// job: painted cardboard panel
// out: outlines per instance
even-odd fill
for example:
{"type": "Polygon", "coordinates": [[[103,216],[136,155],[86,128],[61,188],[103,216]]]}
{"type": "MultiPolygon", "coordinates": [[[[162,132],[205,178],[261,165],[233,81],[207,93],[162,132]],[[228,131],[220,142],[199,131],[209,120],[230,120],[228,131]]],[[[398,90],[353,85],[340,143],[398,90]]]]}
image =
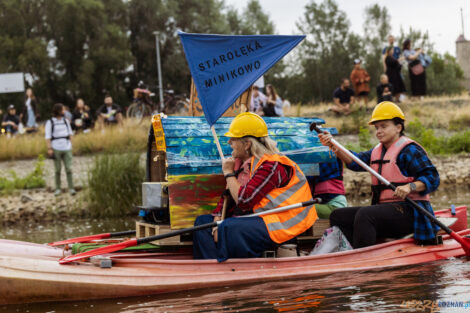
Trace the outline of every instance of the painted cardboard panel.
{"type": "Polygon", "coordinates": [[[225,188],[226,183],[223,175],[182,175],[178,176],[169,176],[169,191],[171,229],[178,229],[192,227],[197,216],[204,214],[210,214],[215,207],[221,195],[225,188]]]}

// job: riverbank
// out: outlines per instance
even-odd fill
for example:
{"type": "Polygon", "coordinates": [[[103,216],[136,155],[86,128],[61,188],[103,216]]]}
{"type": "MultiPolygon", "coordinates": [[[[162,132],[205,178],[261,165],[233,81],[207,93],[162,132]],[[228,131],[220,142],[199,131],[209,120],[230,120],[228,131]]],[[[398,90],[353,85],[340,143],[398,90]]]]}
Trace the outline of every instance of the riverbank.
{"type": "MultiPolygon", "coordinates": [[[[53,196],[54,180],[54,174],[53,161],[47,159],[44,167],[46,184],[46,188],[16,191],[0,196],[0,224],[10,224],[55,221],[71,218],[90,216],[84,188],[86,184],[87,176],[94,158],[93,156],[78,156],[73,159],[74,180],[79,192],[74,196],[64,193],[58,197],[53,196]]],[[[441,183],[438,191],[432,195],[432,201],[439,204],[437,208],[441,209],[451,204],[467,204],[466,201],[470,201],[470,154],[461,154],[453,156],[433,156],[431,159],[440,173],[441,183]]],[[[353,172],[345,169],[344,176],[344,181],[350,205],[366,204],[370,202],[370,175],[365,172],[353,172]]],[[[0,162],[0,175],[8,175],[9,171],[14,170],[20,177],[29,172],[35,161],[31,160],[16,161],[0,162]]],[[[357,136],[338,136],[338,142],[357,144],[357,136]]],[[[135,214],[134,208],[129,208],[129,214],[135,214]]],[[[65,172],[62,178],[65,188],[65,172]]],[[[145,158],[141,157],[142,164],[145,158]]]]}

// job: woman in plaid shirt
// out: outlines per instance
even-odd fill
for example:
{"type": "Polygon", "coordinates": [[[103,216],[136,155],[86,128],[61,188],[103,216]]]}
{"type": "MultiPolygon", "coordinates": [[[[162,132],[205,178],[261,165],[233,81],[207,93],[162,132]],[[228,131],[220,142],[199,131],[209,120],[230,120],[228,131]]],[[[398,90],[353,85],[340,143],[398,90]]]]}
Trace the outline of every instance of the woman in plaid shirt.
{"type": "MultiPolygon", "coordinates": [[[[353,152],[356,156],[371,167],[397,187],[395,192],[387,188],[372,176],[372,206],[349,207],[336,209],[330,216],[330,226],[338,226],[355,248],[359,248],[374,245],[378,238],[400,238],[414,232],[414,238],[422,243],[432,243],[439,228],[430,222],[425,216],[404,200],[407,196],[416,201],[430,213],[434,214],[429,199],[429,194],[437,189],[440,183],[439,174],[424,150],[419,144],[404,136],[404,114],[398,106],[391,102],[385,101],[377,105],[373,112],[369,124],[375,126],[377,137],[380,143],[373,149],[358,153],[353,152]]],[[[366,171],[342,151],[335,151],[348,168],[355,171],[366,171]]],[[[331,141],[331,134],[320,134],[319,138],[324,145],[336,150],[331,141]]]]}
{"type": "MultiPolygon", "coordinates": [[[[209,223],[215,220],[220,220],[224,197],[228,197],[228,203],[226,209],[226,217],[233,217],[245,215],[270,207],[276,207],[311,200],[311,193],[306,178],[296,164],[286,157],[281,155],[274,141],[269,138],[266,124],[261,117],[253,113],[247,112],[239,115],[234,119],[226,136],[230,137],[229,143],[233,151],[232,157],[223,161],[222,170],[227,182],[227,189],[212,214],[202,215],[196,219],[195,226],[209,223]],[[288,193],[294,196],[283,197],[288,193]]],[[[276,249],[279,244],[288,240],[303,232],[312,225],[317,218],[315,208],[311,206],[275,214],[271,214],[261,217],[229,218],[212,230],[201,230],[193,234],[193,255],[195,259],[217,259],[221,261],[231,258],[259,257],[264,251],[276,249]],[[290,225],[283,228],[283,223],[290,218],[290,225]],[[293,226],[291,221],[298,221],[293,226]]]]}

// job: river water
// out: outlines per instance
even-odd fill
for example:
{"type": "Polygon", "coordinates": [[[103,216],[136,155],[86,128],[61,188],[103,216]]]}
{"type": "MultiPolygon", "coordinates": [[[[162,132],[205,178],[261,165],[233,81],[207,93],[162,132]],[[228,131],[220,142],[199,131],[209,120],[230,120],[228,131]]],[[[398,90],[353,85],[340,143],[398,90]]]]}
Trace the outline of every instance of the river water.
{"type": "MultiPolygon", "coordinates": [[[[290,280],[225,288],[204,289],[163,295],[134,298],[55,303],[29,304],[0,306],[0,312],[161,312],[287,312],[293,311],[302,312],[470,312],[470,258],[452,258],[422,265],[416,265],[384,270],[332,274],[303,280],[290,280]],[[414,300],[426,301],[419,306],[410,302],[414,300]],[[447,307],[431,307],[440,302],[447,307]]],[[[134,229],[134,217],[124,219],[113,219],[71,220],[54,224],[39,225],[35,224],[0,228],[0,238],[21,240],[44,243],[72,237],[104,232],[134,229]]],[[[443,194],[433,197],[434,208],[446,208],[451,204],[460,205],[470,198],[467,192],[451,196],[443,194]]],[[[352,204],[366,203],[367,199],[355,199],[352,204]]]]}

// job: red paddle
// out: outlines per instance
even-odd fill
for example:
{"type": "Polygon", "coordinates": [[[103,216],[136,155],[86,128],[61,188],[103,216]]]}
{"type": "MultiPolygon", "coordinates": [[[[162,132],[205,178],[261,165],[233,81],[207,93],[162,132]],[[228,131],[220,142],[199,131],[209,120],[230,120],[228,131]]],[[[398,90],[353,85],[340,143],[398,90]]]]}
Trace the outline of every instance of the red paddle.
{"type": "Polygon", "coordinates": [[[69,244],[73,243],[77,243],[88,242],[93,240],[104,239],[112,237],[117,237],[122,236],[133,235],[137,234],[135,230],[130,230],[128,231],[117,232],[111,233],[105,233],[73,238],[69,239],[50,243],[48,243],[48,245],[53,246],[57,246],[69,244]]]}
{"type": "MultiPolygon", "coordinates": [[[[405,200],[411,204],[418,210],[427,217],[435,224],[437,225],[458,242],[460,243],[466,255],[470,257],[470,238],[465,238],[456,233],[437,219],[435,216],[422,207],[416,202],[406,196],[405,200]]],[[[358,164],[367,171],[373,175],[385,185],[395,191],[396,187],[387,180],[373,169],[366,164],[336,141],[335,139],[331,138],[331,142],[341,151],[346,154],[351,158],[358,164]]],[[[311,131],[315,130],[318,133],[322,133],[324,132],[317,127],[316,123],[312,123],[310,126],[311,131]]]]}
{"type": "MultiPolygon", "coordinates": [[[[214,227],[223,222],[221,221],[216,221],[214,222],[174,231],[164,234],[130,240],[115,244],[72,255],[63,258],[59,260],[59,264],[65,264],[70,262],[77,261],[99,255],[115,252],[123,249],[141,244],[175,236],[200,230],[214,227]]],[[[249,215],[241,216],[238,218],[257,216],[276,213],[292,209],[311,206],[316,203],[320,203],[321,199],[317,198],[309,201],[297,203],[286,206],[260,212],[249,215]]]]}

